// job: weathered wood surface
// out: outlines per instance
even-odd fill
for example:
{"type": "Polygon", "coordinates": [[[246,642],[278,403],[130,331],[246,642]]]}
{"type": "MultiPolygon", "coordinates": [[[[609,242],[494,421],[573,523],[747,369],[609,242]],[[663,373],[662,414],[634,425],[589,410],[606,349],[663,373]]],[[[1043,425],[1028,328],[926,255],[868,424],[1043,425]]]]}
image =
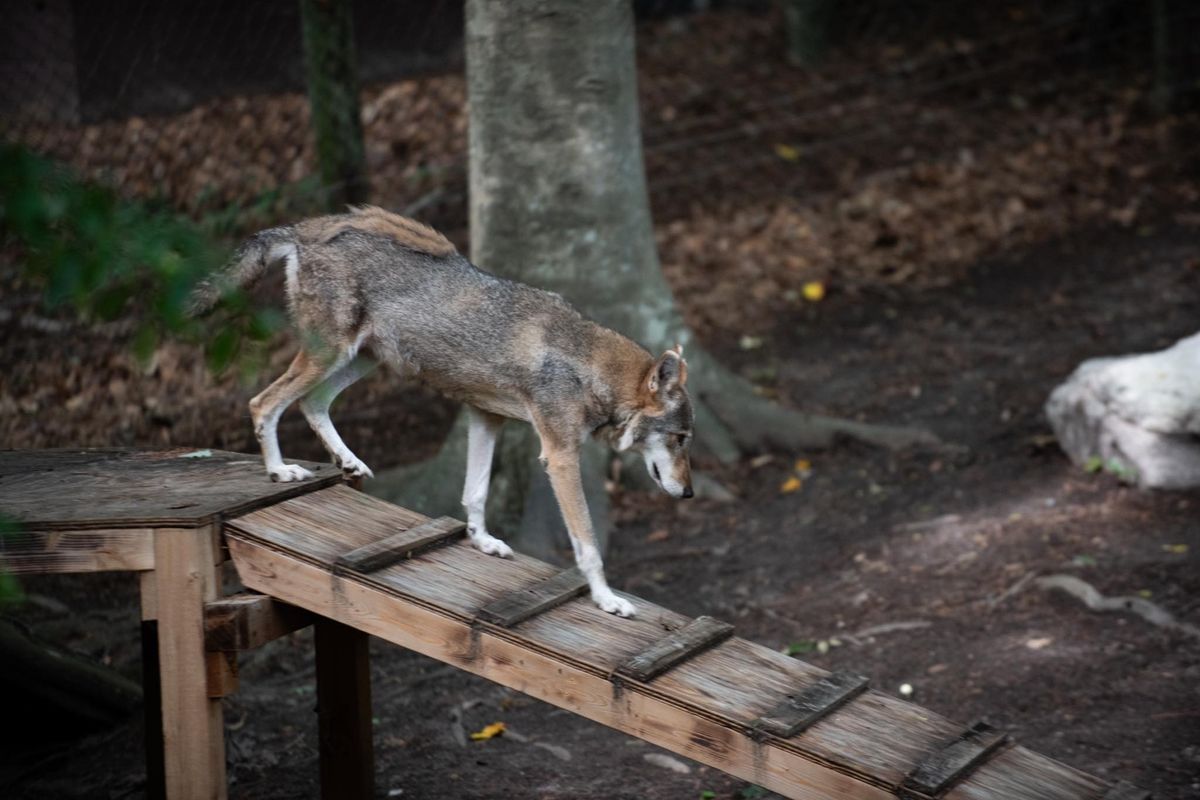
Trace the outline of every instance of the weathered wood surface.
{"type": "Polygon", "coordinates": [[[18,531],[0,536],[0,568],[15,574],[39,574],[120,571],[145,571],[154,569],[154,549],[152,528],[129,528],[125,529],[96,529],[80,531],[18,531]]]}
{"type": "Polygon", "coordinates": [[[586,579],[578,568],[572,568],[563,571],[548,579],[510,593],[481,608],[477,615],[479,620],[503,627],[511,627],[583,594],[589,588],[586,579]]]}
{"type": "Polygon", "coordinates": [[[681,628],[670,632],[645,650],[634,655],[616,668],[615,675],[643,682],[649,682],[667,671],[731,637],[734,629],[732,625],[707,616],[701,616],[689,622],[681,628]]]}
{"type": "Polygon", "coordinates": [[[789,738],[804,730],[860,694],[868,688],[868,681],[865,677],[845,672],[836,672],[821,678],[804,689],[786,697],[779,705],[769,711],[753,723],[756,729],[784,738],[789,738]]]}
{"type": "Polygon", "coordinates": [[[372,572],[429,549],[447,543],[465,532],[467,523],[447,517],[440,517],[420,524],[344,554],[337,559],[335,566],[338,570],[364,573],[372,572]]]}
{"type": "Polygon", "coordinates": [[[342,474],[333,465],[300,462],[318,476],[312,480],[294,483],[273,483],[266,475],[259,457],[216,450],[187,449],[160,451],[108,449],[0,451],[0,515],[14,519],[23,531],[78,530],[97,528],[195,527],[215,522],[219,517],[243,512],[339,482],[342,474]]]}
{"type": "Polygon", "coordinates": [[[166,797],[223,798],[227,794],[221,702],[209,696],[209,670],[213,665],[207,661],[204,643],[204,603],[215,599],[220,585],[211,547],[217,533],[213,527],[194,529],[161,529],[154,532],[156,579],[152,585],[156,595],[157,625],[161,689],[166,797]]]}
{"type": "Polygon", "coordinates": [[[313,623],[314,617],[307,611],[281,602],[266,595],[245,593],[221,598],[205,604],[205,646],[208,651],[237,651],[254,649],[313,623]]]}
{"type": "Polygon", "coordinates": [[[901,796],[914,799],[937,797],[953,784],[957,783],[974,768],[985,762],[988,757],[1008,741],[1006,733],[983,722],[976,722],[969,726],[956,738],[937,751],[931,754],[912,771],[902,784],[901,796]]]}
{"type": "MultiPolygon", "coordinates": [[[[225,525],[230,552],[244,585],[482,676],[794,798],[894,798],[906,776],[959,734],[959,727],[918,706],[872,691],[863,693],[791,739],[750,731],[755,721],[826,675],[821,669],[735,637],[686,660],[647,683],[625,678],[616,686],[610,677],[617,667],[690,620],[637,598],[639,616],[626,620],[601,612],[586,597],[566,602],[508,628],[478,620],[478,612],[501,598],[556,575],[554,567],[519,555],[509,560],[487,556],[464,543],[453,544],[366,575],[333,574],[338,555],[422,522],[427,518],[339,486],[256,511],[225,525]]],[[[955,798],[1067,798],[1093,800],[1104,793],[1104,783],[1019,748],[1009,748],[993,757],[1013,766],[997,770],[987,761],[949,791],[955,798]]]]}

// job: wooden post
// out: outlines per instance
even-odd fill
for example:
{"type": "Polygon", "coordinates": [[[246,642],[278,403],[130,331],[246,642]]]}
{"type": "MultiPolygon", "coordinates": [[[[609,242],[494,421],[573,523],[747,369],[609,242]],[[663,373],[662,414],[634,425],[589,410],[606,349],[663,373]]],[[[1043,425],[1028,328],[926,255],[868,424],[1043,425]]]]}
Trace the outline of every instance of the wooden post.
{"type": "Polygon", "coordinates": [[[315,622],[317,697],[320,752],[320,779],[322,800],[368,800],[374,796],[374,772],[368,634],[326,618],[315,622]]]}
{"type": "Polygon", "coordinates": [[[162,714],[162,735],[166,796],[170,799],[222,800],[227,795],[221,701],[208,696],[205,644],[204,603],[215,598],[219,591],[214,544],[219,526],[208,525],[193,529],[160,529],[155,531],[154,611],[157,617],[162,714]]]}

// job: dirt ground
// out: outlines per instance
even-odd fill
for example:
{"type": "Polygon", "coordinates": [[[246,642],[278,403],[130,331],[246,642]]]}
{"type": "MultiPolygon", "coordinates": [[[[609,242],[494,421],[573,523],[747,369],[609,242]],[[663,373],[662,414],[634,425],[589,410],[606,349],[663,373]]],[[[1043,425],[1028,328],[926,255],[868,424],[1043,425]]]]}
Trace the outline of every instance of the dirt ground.
{"type": "MultiPolygon", "coordinates": [[[[971,450],[963,460],[887,453],[848,445],[825,453],[777,453],[713,473],[739,495],[734,503],[690,502],[625,491],[615,498],[619,522],[608,567],[615,585],[688,614],[708,613],[736,622],[741,634],[826,667],[854,668],[885,692],[911,683],[915,701],[958,721],[986,717],[1032,748],[1108,779],[1125,778],[1166,797],[1200,797],[1200,642],[1149,625],[1133,615],[1091,613],[1075,600],[1030,587],[1008,594],[1027,574],[1069,573],[1110,594],[1144,594],[1187,621],[1200,622],[1200,493],[1144,493],[1072,467],[1050,442],[1039,407],[1056,381],[1087,355],[1160,347],[1193,330],[1200,293],[1192,236],[1166,228],[1146,238],[1097,230],[980,267],[953,289],[826,304],[780,320],[746,370],[774,367],[780,393],[819,411],[925,425],[971,450]],[[798,458],[811,461],[801,489],[780,493],[798,458]]],[[[755,797],[757,790],[697,764],[681,775],[645,761],[654,748],[381,642],[372,649],[380,796],[591,798],[755,797]],[[471,730],[503,719],[515,735],[461,747],[454,726],[471,730]]],[[[314,797],[317,779],[311,641],[302,633],[246,657],[241,691],[225,703],[233,798],[314,797]]],[[[28,579],[24,586],[36,599],[16,614],[39,632],[137,674],[138,650],[133,581],[95,577],[28,579]],[[47,610],[40,596],[64,602],[69,612],[47,610]]],[[[140,727],[133,723],[36,762],[7,794],[14,798],[138,797],[141,792],[140,727]]]]}
{"type": "MultiPolygon", "coordinates": [[[[830,67],[840,75],[797,73],[765,53],[776,46],[771,19],[704,16],[652,25],[639,34],[647,160],[664,268],[706,346],[780,402],[814,412],[929,428],[969,451],[959,458],[843,445],[826,452],[751,453],[737,465],[697,464],[735,493],[733,502],[688,501],[617,489],[608,570],[613,585],[688,614],[707,613],[737,623],[739,634],[827,668],[854,668],[886,693],[910,683],[914,701],[961,723],[983,716],[1031,748],[1107,779],[1125,778],[1166,798],[1200,797],[1200,642],[1129,615],[1090,613],[1076,599],[1035,588],[1032,577],[1066,572],[1109,594],[1146,596],[1183,620],[1200,625],[1200,492],[1143,493],[1071,466],[1053,443],[1040,409],[1051,388],[1086,357],[1159,348],[1195,331],[1200,317],[1196,116],[1155,121],[1143,115],[1144,81],[1068,70],[1030,86],[1021,83],[1046,66],[1032,61],[1000,79],[981,46],[937,42],[830,67]],[[972,70],[989,83],[913,94],[909,77],[926,86],[972,70]],[[812,280],[829,287],[822,303],[803,302],[796,292],[812,280]],[[688,186],[678,182],[727,162],[736,168],[688,186]],[[789,92],[791,128],[768,128],[789,92]]],[[[678,773],[645,760],[657,749],[398,648],[373,644],[378,796],[412,798],[751,798],[769,795],[698,764],[678,773]],[[456,735],[500,719],[510,728],[503,738],[461,746],[456,735]]],[[[0,257],[0,447],[187,444],[254,450],[244,404],[258,382],[208,376],[195,349],[165,345],[148,366],[135,363],[121,327],[96,328],[36,308],[37,290],[0,257]]],[[[316,797],[317,772],[311,636],[303,632],[243,657],[241,689],[225,707],[231,798],[316,797]]],[[[410,195],[382,199],[397,207],[431,189],[415,173],[442,181],[425,217],[463,238],[462,135],[462,78],[439,76],[368,90],[368,150],[400,172],[376,174],[377,187],[409,186],[410,195]]],[[[26,578],[28,601],[9,616],[136,679],[140,663],[135,582],[124,576],[26,578]]],[[[137,721],[59,749],[7,738],[0,747],[0,794],[14,798],[138,798],[145,790],[137,721]]],[[[453,417],[454,407],[419,390],[398,389],[382,375],[350,390],[333,412],[344,438],[375,468],[414,461],[433,453],[453,417]]],[[[81,169],[150,169],[157,155],[102,154],[104,142],[127,136],[129,123],[107,123],[85,137],[81,169]]],[[[236,152],[264,152],[234,104],[190,111],[179,123],[232,119],[228,159],[212,136],[213,162],[235,164],[236,152]]],[[[280,427],[284,450],[292,457],[324,457],[300,415],[291,413],[280,427]]],[[[312,171],[299,141],[278,147],[300,160],[275,166],[282,175],[312,171]]],[[[280,99],[286,129],[303,131],[302,99],[280,99]]],[[[176,186],[181,206],[195,187],[193,175],[176,186]]],[[[271,356],[277,372],[290,355],[282,346],[271,356]]]]}

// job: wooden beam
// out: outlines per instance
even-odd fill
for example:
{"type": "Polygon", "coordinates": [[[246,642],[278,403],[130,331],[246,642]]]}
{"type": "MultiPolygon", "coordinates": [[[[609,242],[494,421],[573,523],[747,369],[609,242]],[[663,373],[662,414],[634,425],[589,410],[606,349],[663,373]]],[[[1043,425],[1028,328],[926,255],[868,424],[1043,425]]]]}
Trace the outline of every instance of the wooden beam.
{"type": "Polygon", "coordinates": [[[466,528],[466,523],[447,517],[442,517],[425,522],[407,530],[358,548],[339,557],[335,564],[338,571],[365,573],[373,572],[436,546],[446,543],[463,533],[466,528]]]}
{"type": "Polygon", "coordinates": [[[506,595],[480,609],[476,618],[482,621],[508,628],[580,596],[587,588],[587,581],[578,568],[571,568],[544,580],[506,595]]]}
{"type": "Polygon", "coordinates": [[[789,738],[803,731],[867,689],[869,681],[864,677],[844,672],[836,672],[822,678],[802,691],[788,697],[753,723],[754,728],[776,736],[789,738]]]}
{"type": "Polygon", "coordinates": [[[211,699],[217,699],[229,696],[235,693],[238,687],[238,668],[237,653],[233,651],[223,651],[221,652],[206,652],[205,657],[206,679],[207,696],[211,699]]]}
{"type": "Polygon", "coordinates": [[[374,797],[374,771],[368,635],[342,623],[322,618],[315,623],[315,636],[321,796],[324,800],[369,800],[374,797]]]}
{"type": "Polygon", "coordinates": [[[308,612],[261,594],[238,594],[205,603],[205,646],[208,651],[237,651],[254,649],[313,623],[314,617],[308,612]]]}
{"type": "Polygon", "coordinates": [[[114,571],[144,571],[154,569],[154,541],[153,530],[148,528],[102,529],[82,531],[20,531],[6,535],[0,543],[0,569],[16,574],[42,574],[114,571]]]}
{"type": "Polygon", "coordinates": [[[978,766],[1007,741],[1007,734],[982,721],[972,724],[956,739],[932,754],[912,771],[900,788],[900,797],[916,800],[939,796],[978,766]]]}
{"type": "Polygon", "coordinates": [[[165,784],[167,798],[223,798],[227,795],[221,703],[209,697],[204,634],[204,603],[216,598],[218,590],[218,573],[212,557],[212,539],[217,534],[214,526],[195,529],[159,529],[154,534],[156,577],[155,582],[162,707],[165,784]]]}
{"type": "Polygon", "coordinates": [[[670,633],[644,651],[633,656],[615,670],[616,676],[647,682],[700,653],[724,641],[732,636],[734,629],[732,625],[708,616],[702,616],[696,618],[683,627],[670,633]]]}

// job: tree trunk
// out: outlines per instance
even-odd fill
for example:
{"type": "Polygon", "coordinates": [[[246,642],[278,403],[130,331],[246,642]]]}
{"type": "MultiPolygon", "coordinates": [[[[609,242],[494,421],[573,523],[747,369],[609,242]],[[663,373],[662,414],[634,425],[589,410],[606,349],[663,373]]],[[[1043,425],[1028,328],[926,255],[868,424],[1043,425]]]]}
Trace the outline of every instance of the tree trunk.
{"type": "MultiPolygon", "coordinates": [[[[472,260],[489,271],[559,293],[589,317],[642,343],[656,353],[679,342],[684,347],[696,420],[695,452],[732,462],[744,451],[767,444],[805,448],[827,446],[840,434],[887,446],[938,443],[930,433],[797,414],[769,403],[703,351],[683,322],[657,259],[642,160],[631,3],[619,0],[578,3],[571,0],[467,0],[466,46],[470,126],[469,138],[472,260]]],[[[514,547],[544,557],[566,545],[565,534],[544,525],[558,520],[547,482],[535,460],[538,451],[526,426],[509,424],[497,458],[489,518],[522,522],[514,547]],[[523,514],[511,503],[526,498],[523,514]]],[[[434,463],[414,481],[412,469],[378,482],[370,491],[413,504],[424,513],[447,513],[455,478],[460,489],[465,461],[465,425],[460,422],[434,463]]],[[[593,448],[584,477],[596,529],[603,531],[606,499],[601,482],[605,457],[593,448]]]]}
{"type": "Polygon", "coordinates": [[[366,178],[363,136],[359,103],[351,8],[351,0],[300,0],[304,57],[311,116],[322,183],[326,191],[326,205],[332,210],[340,210],[348,203],[362,203],[368,199],[369,187],[366,178]]]}
{"type": "Polygon", "coordinates": [[[1167,114],[1173,109],[1175,97],[1172,74],[1169,32],[1169,23],[1167,9],[1167,0],[1153,0],[1151,7],[1152,23],[1153,88],[1151,94],[1151,100],[1154,110],[1160,114],[1167,114]]]}

